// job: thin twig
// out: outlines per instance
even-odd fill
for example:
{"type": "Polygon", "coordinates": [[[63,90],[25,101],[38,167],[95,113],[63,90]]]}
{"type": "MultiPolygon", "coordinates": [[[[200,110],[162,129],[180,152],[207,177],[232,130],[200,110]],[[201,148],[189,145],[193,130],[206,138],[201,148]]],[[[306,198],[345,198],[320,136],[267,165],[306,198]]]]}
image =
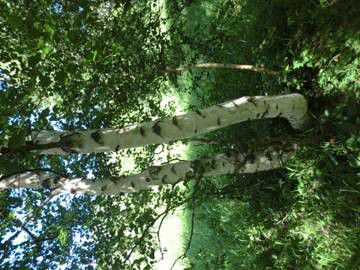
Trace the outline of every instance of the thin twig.
{"type": "Polygon", "coordinates": [[[160,231],[162,226],[165,219],[168,215],[169,212],[167,210],[167,213],[162,217],[157,230],[157,236],[159,248],[161,255],[161,259],[159,261],[164,259],[164,253],[162,249],[161,242],[160,231]]]}
{"type": "Polygon", "coordinates": [[[35,216],[36,211],[43,208],[56,194],[57,193],[51,192],[47,198],[38,206],[36,206],[30,214],[26,216],[25,220],[22,224],[19,230],[16,232],[1,245],[1,247],[4,251],[4,257],[7,253],[7,250],[10,242],[16,238],[22,231],[24,231],[36,242],[35,240],[36,238],[34,234],[29,230],[26,227],[26,226],[31,219],[35,216]]]}
{"type": "Polygon", "coordinates": [[[181,260],[185,258],[191,246],[194,230],[195,212],[195,208],[193,205],[192,210],[191,227],[189,239],[187,245],[187,246],[183,254],[178,257],[177,258],[174,262],[170,269],[170,270],[174,269],[173,268],[179,260],[181,260]]]}
{"type": "Polygon", "coordinates": [[[194,232],[195,214],[195,195],[197,191],[198,184],[201,182],[199,181],[198,180],[194,186],[194,189],[191,200],[192,202],[192,207],[191,226],[189,239],[187,243],[187,245],[183,254],[178,257],[177,258],[174,262],[170,269],[171,270],[172,270],[178,261],[183,259],[186,257],[189,250],[191,246],[192,241],[194,232]]]}
{"type": "Polygon", "coordinates": [[[156,217],[145,229],[140,237],[136,242],[127,255],[124,260],[124,264],[126,264],[126,262],[128,262],[135,250],[140,244],[146,236],[148,232],[159,219],[165,215],[166,215],[171,211],[184,204],[190,200],[188,199],[186,199],[181,202],[171,207],[169,207],[164,211],[158,215],[156,217]]]}
{"type": "Polygon", "coordinates": [[[56,190],[52,190],[47,198],[38,206],[36,206],[34,210],[26,217],[24,222],[20,228],[22,231],[23,229],[31,219],[35,216],[35,212],[42,209],[55,195],[57,195],[58,194],[54,191],[56,190]]]}

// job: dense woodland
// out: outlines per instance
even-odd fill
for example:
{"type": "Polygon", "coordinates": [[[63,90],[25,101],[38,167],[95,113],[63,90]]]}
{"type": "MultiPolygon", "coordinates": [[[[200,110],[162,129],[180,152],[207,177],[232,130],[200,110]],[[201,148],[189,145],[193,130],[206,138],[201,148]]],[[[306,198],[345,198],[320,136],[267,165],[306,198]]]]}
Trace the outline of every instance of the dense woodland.
{"type": "Polygon", "coordinates": [[[360,267],[360,24],[360,2],[355,0],[161,0],[132,1],[66,0],[16,1],[0,0],[0,269],[159,269],[158,264],[167,253],[159,232],[167,217],[181,210],[184,227],[183,246],[167,269],[356,269],[360,267]],[[187,146],[186,158],[180,157],[172,150],[179,144],[187,146]],[[167,96],[175,96],[177,100],[163,104],[167,96]],[[123,165],[131,159],[135,166],[123,165]],[[181,103],[183,113],[176,112],[181,103]]]}

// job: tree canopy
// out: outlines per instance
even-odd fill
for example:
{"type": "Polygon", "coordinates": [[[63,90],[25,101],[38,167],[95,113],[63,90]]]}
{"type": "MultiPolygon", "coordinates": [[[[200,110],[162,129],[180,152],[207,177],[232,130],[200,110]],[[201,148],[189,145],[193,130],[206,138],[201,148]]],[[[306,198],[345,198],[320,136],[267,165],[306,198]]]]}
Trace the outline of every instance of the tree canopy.
{"type": "MultiPolygon", "coordinates": [[[[134,122],[149,120],[155,116],[164,116],[158,107],[163,71],[166,61],[162,52],[167,47],[166,34],[161,29],[157,1],[126,1],[122,3],[97,1],[1,1],[0,7],[1,13],[0,20],[1,30],[1,99],[1,145],[8,144],[15,148],[23,144],[29,134],[41,130],[73,130],[79,128],[123,127],[134,122]]],[[[2,242],[1,265],[6,268],[37,267],[44,268],[55,268],[67,261],[69,266],[80,264],[85,266],[95,260],[93,238],[90,227],[97,223],[90,217],[95,213],[92,204],[93,198],[79,197],[73,200],[68,198],[56,198],[54,202],[40,207],[41,201],[48,197],[50,192],[29,191],[16,191],[2,192],[1,232],[2,242]],[[18,230],[28,232],[19,246],[10,242],[18,230]],[[27,221],[27,215],[34,215],[27,221]]],[[[104,155],[72,156],[62,157],[38,156],[27,153],[9,157],[1,156],[0,174],[5,175],[28,169],[46,168],[71,176],[86,176],[90,173],[94,177],[110,175],[113,169],[104,155]]],[[[141,231],[148,221],[152,219],[156,212],[148,210],[148,216],[140,215],[140,204],[133,214],[134,218],[143,216],[145,221],[136,230],[141,231]]],[[[130,228],[124,214],[118,213],[126,228],[130,228]]],[[[129,235],[129,240],[123,239],[128,246],[137,238],[129,235]]],[[[144,196],[145,204],[152,201],[144,196]]],[[[146,153],[142,162],[146,165],[146,153]]],[[[128,204],[120,200],[119,204],[128,204]]],[[[120,205],[116,211],[121,211],[120,205]]]]}

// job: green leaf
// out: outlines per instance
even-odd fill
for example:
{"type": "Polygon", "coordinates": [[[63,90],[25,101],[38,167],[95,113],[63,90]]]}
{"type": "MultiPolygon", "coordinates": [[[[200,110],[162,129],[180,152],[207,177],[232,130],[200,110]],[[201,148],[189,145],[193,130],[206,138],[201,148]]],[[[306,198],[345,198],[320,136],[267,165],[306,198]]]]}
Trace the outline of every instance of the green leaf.
{"type": "Polygon", "coordinates": [[[47,34],[49,39],[53,39],[53,38],[55,31],[49,24],[45,23],[44,28],[44,29],[47,34]]]}
{"type": "Polygon", "coordinates": [[[61,228],[59,233],[58,238],[62,246],[65,246],[68,240],[68,230],[65,228],[61,228]]]}
{"type": "Polygon", "coordinates": [[[44,47],[41,48],[41,58],[44,59],[45,59],[52,50],[52,46],[48,43],[47,42],[44,46],[44,47]]]}
{"type": "Polygon", "coordinates": [[[92,51],[92,61],[95,61],[97,54],[97,50],[93,50],[95,51],[92,51]]]}

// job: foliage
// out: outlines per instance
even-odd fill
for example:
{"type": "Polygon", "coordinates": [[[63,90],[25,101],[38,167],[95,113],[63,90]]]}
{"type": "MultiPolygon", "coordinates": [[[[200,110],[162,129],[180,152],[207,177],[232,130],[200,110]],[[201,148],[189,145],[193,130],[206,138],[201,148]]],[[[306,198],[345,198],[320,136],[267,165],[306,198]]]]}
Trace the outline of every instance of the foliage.
{"type": "MultiPolygon", "coordinates": [[[[211,4],[195,1],[188,11],[188,18],[203,17],[198,20],[186,20],[183,34],[192,37],[192,55],[196,55],[196,61],[250,63],[260,63],[281,71],[281,75],[274,79],[258,74],[239,74],[228,70],[194,71],[180,77],[176,83],[185,91],[191,91],[194,97],[189,106],[196,107],[241,95],[264,94],[278,94],[284,91],[298,91],[308,96],[313,119],[311,127],[304,134],[294,134],[283,121],[273,120],[271,127],[268,122],[246,123],[207,135],[205,139],[218,144],[193,147],[194,155],[202,155],[220,151],[233,151],[237,149],[243,151],[267,141],[271,137],[281,141],[292,141],[302,145],[301,151],[287,164],[288,171],[259,174],[252,176],[209,179],[200,186],[202,196],[197,205],[193,239],[187,261],[191,269],[356,269],[359,265],[359,197],[360,133],[359,100],[359,5],[357,1],[215,1],[211,4]],[[202,36],[194,30],[201,28],[202,36]]],[[[188,213],[187,226],[189,232],[192,225],[188,213]]],[[[188,239],[190,235],[184,234],[184,240],[188,239]]]]}
{"type": "MultiPolygon", "coordinates": [[[[181,96],[189,96],[188,107],[194,109],[244,95],[277,94],[298,91],[308,96],[313,121],[305,133],[295,133],[283,120],[257,121],[238,125],[201,137],[208,145],[192,145],[192,155],[201,156],[227,151],[246,151],[270,142],[297,142],[301,147],[299,152],[287,165],[288,169],[252,175],[204,179],[188,190],[164,188],[157,192],[145,191],[127,196],[96,198],[88,196],[60,196],[52,199],[51,193],[32,190],[4,191],[0,192],[0,267],[7,269],[54,269],[64,266],[68,268],[101,269],[150,269],[160,248],[152,226],[176,207],[185,206],[195,209],[186,215],[188,233],[183,239],[192,238],[186,258],[191,269],[356,269],[359,265],[359,207],[360,127],[359,64],[359,1],[222,0],[206,1],[163,1],[165,16],[159,16],[160,8],[157,1],[0,1],[0,42],[0,146],[7,142],[16,150],[32,132],[43,129],[61,129],[119,127],[165,115],[169,112],[160,109],[160,98],[169,80],[181,96]],[[165,68],[207,62],[263,65],[280,72],[280,76],[224,70],[190,70],[180,74],[165,74],[165,68]]],[[[30,168],[50,169],[69,176],[101,177],[123,172],[119,161],[112,162],[108,155],[96,155],[59,157],[26,154],[9,157],[0,156],[0,174],[4,175],[30,168]]],[[[156,145],[138,151],[130,149],[119,154],[135,157],[138,171],[152,163],[156,145]]]]}
{"type": "MultiPolygon", "coordinates": [[[[119,2],[89,1],[46,1],[0,1],[0,40],[2,45],[0,49],[0,145],[7,145],[14,149],[20,146],[31,133],[45,129],[69,130],[91,128],[120,127],[157,117],[163,117],[166,113],[159,109],[161,83],[164,79],[163,69],[167,64],[162,52],[167,47],[166,34],[161,32],[156,1],[146,1],[133,4],[128,1],[119,2]]],[[[62,265],[72,268],[79,264],[91,268],[94,261],[94,232],[90,230],[97,226],[97,220],[91,218],[94,213],[92,206],[93,199],[89,197],[67,196],[54,199],[43,205],[50,194],[46,192],[23,191],[1,192],[1,233],[0,266],[7,269],[34,268],[41,269],[56,268],[62,265]]],[[[42,156],[26,153],[10,157],[5,155],[0,155],[0,174],[4,177],[18,171],[40,168],[49,169],[68,176],[95,177],[107,176],[115,171],[115,165],[108,164],[108,159],[105,155],[69,156],[64,157],[42,156]]],[[[143,149],[140,168],[146,166],[145,162],[151,158],[154,147],[143,149]]],[[[141,219],[139,228],[150,222],[146,219],[141,219]]],[[[101,205],[99,197],[96,203],[101,205]]],[[[110,226],[116,223],[105,223],[110,226]]]]}

